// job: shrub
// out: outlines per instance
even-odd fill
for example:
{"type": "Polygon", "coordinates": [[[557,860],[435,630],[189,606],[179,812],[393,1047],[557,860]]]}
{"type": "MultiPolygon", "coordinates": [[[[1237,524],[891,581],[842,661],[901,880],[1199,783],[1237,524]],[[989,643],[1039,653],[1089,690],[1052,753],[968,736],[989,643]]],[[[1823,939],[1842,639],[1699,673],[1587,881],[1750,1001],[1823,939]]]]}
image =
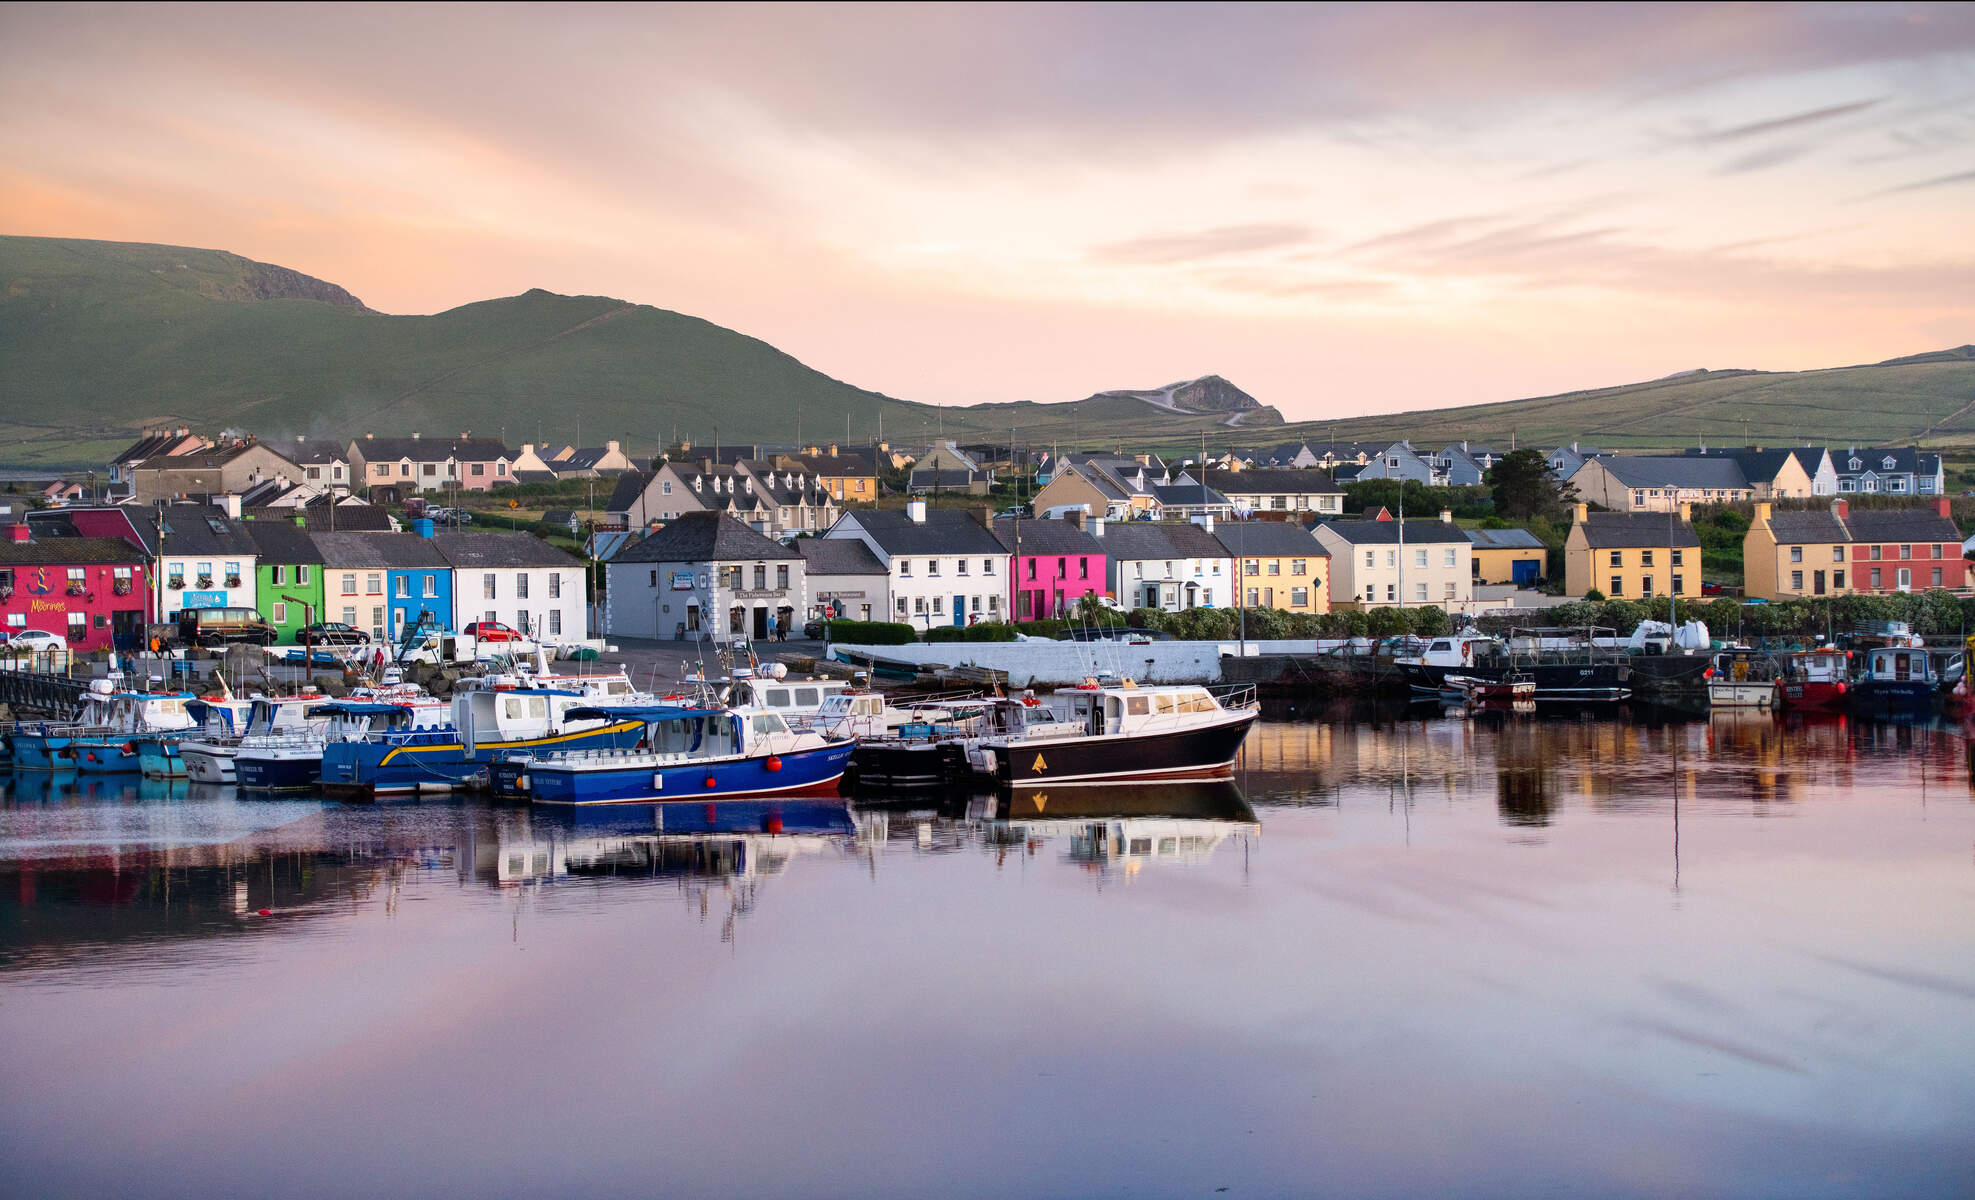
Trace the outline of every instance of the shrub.
{"type": "Polygon", "coordinates": [[[1016,630],[1011,626],[1001,623],[983,623],[967,626],[952,626],[934,627],[926,630],[923,639],[927,642],[1011,642],[1016,640],[1016,630]]]}
{"type": "Polygon", "coordinates": [[[1599,589],[1594,587],[1587,590],[1583,598],[1586,601],[1593,603],[1603,603],[1606,599],[1605,594],[1599,589]]]}
{"type": "Polygon", "coordinates": [[[859,621],[839,619],[825,622],[828,640],[856,645],[895,645],[917,641],[914,627],[901,623],[859,621]]]}

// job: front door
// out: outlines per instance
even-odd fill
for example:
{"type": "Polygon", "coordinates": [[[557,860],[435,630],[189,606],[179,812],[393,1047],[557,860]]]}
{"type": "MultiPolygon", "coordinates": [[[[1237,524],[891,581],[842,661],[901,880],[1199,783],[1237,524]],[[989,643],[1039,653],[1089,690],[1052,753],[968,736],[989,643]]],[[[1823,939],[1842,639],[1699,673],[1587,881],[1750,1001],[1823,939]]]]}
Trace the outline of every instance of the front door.
{"type": "Polygon", "coordinates": [[[753,609],[753,637],[759,640],[766,640],[769,635],[769,610],[765,607],[758,606],[753,609]]]}
{"type": "Polygon", "coordinates": [[[962,627],[966,622],[966,598],[962,595],[954,595],[952,607],[953,625],[962,627]]]}
{"type": "Polygon", "coordinates": [[[135,651],[143,648],[143,613],[135,610],[116,610],[111,615],[112,644],[118,651],[135,651]]]}
{"type": "Polygon", "coordinates": [[[1815,595],[1826,595],[1826,573],[1822,570],[1813,571],[1813,591],[1815,595]]]}

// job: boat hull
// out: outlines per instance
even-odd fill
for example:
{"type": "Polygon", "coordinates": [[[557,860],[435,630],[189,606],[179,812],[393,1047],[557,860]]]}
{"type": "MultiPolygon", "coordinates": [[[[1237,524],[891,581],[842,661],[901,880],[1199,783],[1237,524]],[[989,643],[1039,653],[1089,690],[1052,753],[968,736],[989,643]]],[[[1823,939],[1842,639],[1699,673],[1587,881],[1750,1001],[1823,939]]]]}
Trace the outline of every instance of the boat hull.
{"type": "Polygon", "coordinates": [[[1847,708],[1848,686],[1841,681],[1781,681],[1775,685],[1775,705],[1780,708],[1811,711],[1842,712],[1847,708]]]}
{"type": "Polygon", "coordinates": [[[852,756],[852,770],[858,791],[911,791],[945,786],[965,778],[969,772],[964,745],[954,741],[938,742],[927,741],[877,744],[860,743],[852,756]]]}
{"type": "Polygon", "coordinates": [[[1002,786],[1067,785],[1135,780],[1212,778],[1232,773],[1232,764],[1256,718],[1255,712],[1239,712],[1224,721],[1157,734],[1016,741],[988,740],[982,746],[996,755],[995,778],[1002,786]]]}
{"type": "Polygon", "coordinates": [[[141,772],[141,765],[135,746],[129,739],[89,738],[77,738],[71,743],[70,752],[74,758],[76,768],[83,774],[132,774],[141,772]]]}
{"type": "Polygon", "coordinates": [[[326,745],[321,762],[320,785],[326,793],[357,796],[450,791],[484,786],[491,765],[515,753],[621,749],[634,747],[643,734],[642,722],[620,722],[590,730],[529,739],[479,743],[469,750],[463,743],[442,737],[420,741],[342,742],[326,745]]]}
{"type": "Polygon", "coordinates": [[[147,779],[180,779],[189,777],[177,738],[143,737],[136,740],[136,754],[140,774],[147,779]]]}
{"type": "Polygon", "coordinates": [[[22,771],[53,771],[73,769],[76,765],[69,753],[72,740],[70,735],[17,730],[10,739],[13,751],[13,768],[22,771]]]}
{"type": "Polygon", "coordinates": [[[207,742],[187,742],[180,745],[179,754],[183,762],[185,775],[191,780],[204,783],[223,784],[236,782],[234,763],[236,748],[207,742]]]}
{"type": "Polygon", "coordinates": [[[234,782],[240,791],[268,793],[309,791],[318,787],[321,764],[321,752],[310,754],[291,752],[278,755],[236,754],[232,761],[234,782]]]}
{"type": "Polygon", "coordinates": [[[1715,708],[1731,708],[1764,709],[1769,708],[1775,700],[1776,690],[1770,683],[1730,682],[1714,682],[1709,685],[1709,704],[1715,708]]]}
{"type": "Polygon", "coordinates": [[[1937,688],[1929,681],[1867,680],[1856,683],[1851,693],[1853,710],[1876,711],[1906,711],[1932,708],[1937,688]]]}
{"type": "Polygon", "coordinates": [[[856,746],[850,741],[780,754],[668,763],[638,755],[642,761],[622,766],[523,759],[500,761],[490,767],[490,784],[496,796],[562,805],[649,804],[747,797],[835,795],[856,746]]]}

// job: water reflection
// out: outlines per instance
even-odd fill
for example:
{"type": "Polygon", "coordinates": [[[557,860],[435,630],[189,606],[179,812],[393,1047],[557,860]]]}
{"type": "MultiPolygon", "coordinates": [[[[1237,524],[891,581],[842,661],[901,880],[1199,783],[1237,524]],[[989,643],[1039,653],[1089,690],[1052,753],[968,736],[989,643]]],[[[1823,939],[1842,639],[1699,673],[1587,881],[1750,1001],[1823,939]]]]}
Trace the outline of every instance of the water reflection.
{"type": "Polygon", "coordinates": [[[1959,1116],[1975,1107],[1975,934],[1964,904],[1975,885],[1975,755],[1956,729],[1766,715],[1456,716],[1410,710],[1361,721],[1272,721],[1256,728],[1233,780],[1199,787],[1041,789],[880,810],[833,802],[574,810],[435,801],[377,806],[240,800],[227,791],[23,779],[0,802],[0,1047],[19,1086],[0,1095],[8,1190],[22,1194],[214,1194],[251,1175],[305,1192],[646,1191],[688,1195],[1591,1193],[1968,1193],[1975,1160],[1959,1116]]]}

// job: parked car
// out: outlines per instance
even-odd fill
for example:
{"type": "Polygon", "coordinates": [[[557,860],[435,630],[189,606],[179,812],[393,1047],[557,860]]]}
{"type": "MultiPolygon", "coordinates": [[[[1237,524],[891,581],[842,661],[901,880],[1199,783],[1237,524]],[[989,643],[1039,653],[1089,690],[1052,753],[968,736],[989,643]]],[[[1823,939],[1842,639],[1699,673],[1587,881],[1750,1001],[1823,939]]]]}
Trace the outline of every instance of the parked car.
{"type": "Polygon", "coordinates": [[[825,629],[825,621],[821,619],[814,619],[806,622],[802,628],[802,635],[804,639],[813,640],[823,640],[825,629]]]}
{"type": "Polygon", "coordinates": [[[1118,625],[1097,626],[1072,628],[1064,632],[1058,640],[1083,641],[1116,641],[1141,643],[1174,639],[1174,635],[1162,631],[1118,625]]]}
{"type": "Polygon", "coordinates": [[[1701,592],[1704,595],[1717,596],[1723,594],[1723,585],[1718,582],[1703,580],[1701,586],[1701,592]]]}
{"type": "Polygon", "coordinates": [[[246,643],[268,646],[276,640],[278,632],[257,609],[240,607],[199,608],[179,611],[179,642],[195,646],[210,646],[237,643],[246,643]]]}
{"type": "Polygon", "coordinates": [[[21,630],[0,630],[0,654],[9,657],[23,657],[67,649],[66,641],[61,635],[43,630],[25,629],[21,630]]]}
{"type": "Polygon", "coordinates": [[[371,640],[370,633],[339,622],[318,622],[307,627],[296,640],[329,645],[367,645],[371,640]]]}
{"type": "Polygon", "coordinates": [[[462,634],[483,642],[506,642],[523,640],[523,636],[513,628],[499,622],[487,621],[470,622],[461,630],[462,634]]]}

